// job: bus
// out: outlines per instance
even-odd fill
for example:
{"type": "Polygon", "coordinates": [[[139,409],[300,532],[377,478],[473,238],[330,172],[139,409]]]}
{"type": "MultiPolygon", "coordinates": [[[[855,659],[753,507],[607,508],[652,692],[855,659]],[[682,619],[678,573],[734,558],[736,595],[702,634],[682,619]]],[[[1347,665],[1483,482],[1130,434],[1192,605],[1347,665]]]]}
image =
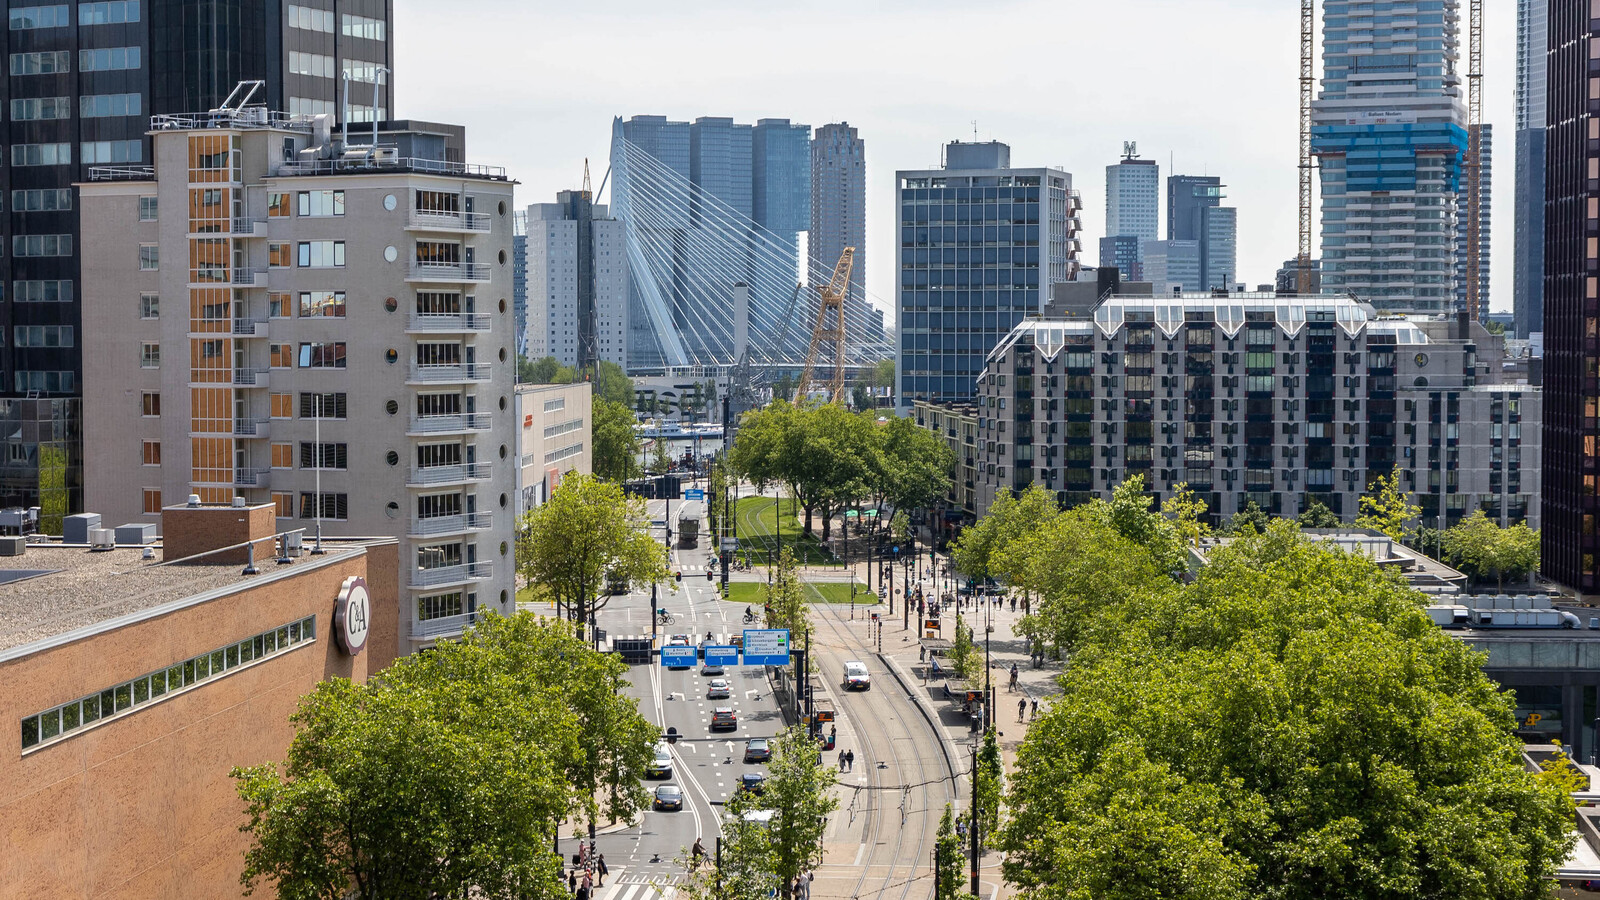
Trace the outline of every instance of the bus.
{"type": "Polygon", "coordinates": [[[678,539],[680,548],[697,548],[705,512],[705,504],[700,501],[690,500],[683,502],[678,511],[677,520],[678,539]]]}

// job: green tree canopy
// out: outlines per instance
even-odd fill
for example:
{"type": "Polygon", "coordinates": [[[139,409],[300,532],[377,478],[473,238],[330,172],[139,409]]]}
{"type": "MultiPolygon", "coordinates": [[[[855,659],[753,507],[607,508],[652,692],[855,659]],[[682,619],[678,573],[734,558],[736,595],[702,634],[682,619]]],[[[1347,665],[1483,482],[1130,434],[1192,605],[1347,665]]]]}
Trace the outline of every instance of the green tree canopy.
{"type": "Polygon", "coordinates": [[[1229,518],[1224,531],[1228,534],[1237,534],[1247,528],[1258,532],[1265,531],[1272,519],[1254,500],[1250,499],[1243,508],[1229,518]]]}
{"type": "Polygon", "coordinates": [[[999,493],[986,515],[972,526],[962,530],[951,551],[955,569],[969,578],[978,579],[1019,576],[1023,573],[1017,563],[1009,563],[1016,568],[997,565],[996,553],[1039,530],[1062,513],[1052,493],[1035,483],[1029,486],[1020,496],[1014,497],[1008,492],[999,493]]]}
{"type": "MultiPolygon", "coordinates": [[[[1335,529],[1341,527],[1342,523],[1341,519],[1319,500],[1313,498],[1298,518],[1298,523],[1301,528],[1312,529],[1335,529]]],[[[1263,526],[1257,530],[1266,530],[1263,526]]]]}
{"type": "Polygon", "coordinates": [[[744,414],[731,456],[734,468],[759,486],[783,483],[805,512],[804,529],[808,535],[813,532],[813,513],[823,516],[823,541],[830,537],[832,514],[868,495],[879,441],[874,423],[835,404],[797,407],[778,400],[767,407],[744,414]]]}
{"type": "Polygon", "coordinates": [[[893,389],[895,385],[895,361],[892,357],[876,361],[869,377],[870,386],[881,389],[893,389]]]}
{"type": "Polygon", "coordinates": [[[569,384],[577,380],[577,373],[571,368],[563,365],[553,355],[534,360],[519,355],[517,362],[517,383],[534,384],[569,384]]]}
{"type": "Polygon", "coordinates": [[[638,462],[641,442],[635,429],[636,419],[628,406],[598,398],[593,399],[592,418],[592,463],[595,476],[606,480],[619,482],[638,477],[640,470],[638,462]]]}
{"type": "Polygon", "coordinates": [[[1493,577],[1501,588],[1506,577],[1518,578],[1533,572],[1538,565],[1540,554],[1539,533],[1522,523],[1503,528],[1488,518],[1483,509],[1476,509],[1470,516],[1444,532],[1440,541],[1445,559],[1480,582],[1493,577]]]}
{"type": "Polygon", "coordinates": [[[878,441],[870,476],[872,493],[895,509],[924,509],[948,493],[955,460],[949,446],[935,434],[917,425],[913,418],[892,416],[882,427],[873,424],[878,441]]]}
{"type": "Polygon", "coordinates": [[[1378,476],[1368,487],[1368,493],[1360,498],[1360,514],[1354,523],[1359,527],[1369,528],[1383,533],[1396,542],[1404,542],[1413,532],[1413,522],[1421,515],[1421,510],[1411,500],[1411,494],[1399,487],[1400,471],[1397,464],[1388,476],[1378,476]]]}

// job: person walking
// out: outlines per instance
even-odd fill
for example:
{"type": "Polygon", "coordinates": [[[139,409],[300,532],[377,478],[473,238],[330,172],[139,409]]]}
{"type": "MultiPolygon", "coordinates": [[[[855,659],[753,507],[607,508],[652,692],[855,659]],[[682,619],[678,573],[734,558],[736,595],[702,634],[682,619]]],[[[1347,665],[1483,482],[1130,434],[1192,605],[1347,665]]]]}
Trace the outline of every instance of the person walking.
{"type": "Polygon", "coordinates": [[[839,750],[838,765],[839,771],[841,772],[845,771],[846,761],[846,752],[842,749],[839,750]]]}
{"type": "Polygon", "coordinates": [[[577,871],[575,868],[569,871],[568,881],[569,893],[575,894],[577,889],[577,871]]]}
{"type": "Polygon", "coordinates": [[[1030,721],[1037,717],[1039,703],[1037,698],[1034,698],[1031,702],[1030,721]]]}
{"type": "Polygon", "coordinates": [[[855,757],[852,749],[846,753],[846,760],[848,771],[853,772],[854,761],[855,757]]]}
{"type": "Polygon", "coordinates": [[[1009,676],[1009,691],[1015,691],[1018,684],[1019,674],[1017,664],[1013,663],[1010,669],[1009,676]]]}
{"type": "Polygon", "coordinates": [[[1026,697],[1018,700],[1018,717],[1017,721],[1020,722],[1024,721],[1024,716],[1026,711],[1027,703],[1026,697]]]}
{"type": "Polygon", "coordinates": [[[590,894],[590,888],[586,885],[580,885],[575,894],[575,900],[589,900],[590,894]]]}
{"type": "Polygon", "coordinates": [[[603,886],[605,882],[605,878],[608,873],[608,868],[603,854],[598,854],[596,865],[598,877],[597,885],[603,886]]]}

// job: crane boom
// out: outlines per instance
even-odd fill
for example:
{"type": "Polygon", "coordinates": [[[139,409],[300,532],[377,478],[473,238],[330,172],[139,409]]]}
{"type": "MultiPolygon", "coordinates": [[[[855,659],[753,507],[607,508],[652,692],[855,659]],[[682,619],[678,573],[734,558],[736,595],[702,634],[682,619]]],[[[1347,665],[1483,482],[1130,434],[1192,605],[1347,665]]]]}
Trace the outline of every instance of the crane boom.
{"type": "Polygon", "coordinates": [[[1312,224],[1313,220],[1312,200],[1313,160],[1311,152],[1311,113],[1314,90],[1314,34],[1315,0],[1301,0],[1299,102],[1299,208],[1299,221],[1296,292],[1302,296],[1311,293],[1312,224]]]}
{"type": "Polygon", "coordinates": [[[824,342],[831,342],[833,346],[833,372],[829,382],[829,402],[839,403],[843,398],[846,350],[844,297],[848,290],[854,263],[855,247],[845,247],[829,282],[820,292],[818,313],[797,394],[797,399],[804,398],[811,386],[815,367],[819,359],[819,353],[824,342]]]}

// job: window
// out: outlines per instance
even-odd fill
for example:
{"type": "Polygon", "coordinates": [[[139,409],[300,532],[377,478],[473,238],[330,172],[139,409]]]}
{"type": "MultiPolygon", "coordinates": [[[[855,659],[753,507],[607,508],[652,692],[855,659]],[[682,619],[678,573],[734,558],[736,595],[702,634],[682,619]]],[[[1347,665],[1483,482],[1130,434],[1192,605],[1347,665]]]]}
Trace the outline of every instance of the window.
{"type": "Polygon", "coordinates": [[[343,520],[347,518],[348,503],[346,493],[320,493],[320,505],[318,502],[319,495],[312,492],[301,492],[300,497],[300,518],[305,519],[319,518],[319,505],[320,507],[320,519],[343,520]]]}
{"type": "Polygon", "coordinates": [[[285,292],[273,292],[268,294],[269,318],[286,318],[290,317],[292,306],[291,294],[285,292]]]}
{"type": "MultiPolygon", "coordinates": [[[[289,112],[293,116],[335,115],[335,108],[332,100],[322,100],[291,96],[289,102],[289,112]]],[[[351,116],[352,122],[355,116],[351,116]]]]}
{"type": "Polygon", "coordinates": [[[330,10],[317,9],[298,5],[289,5],[287,9],[287,22],[289,27],[331,34],[334,30],[334,12],[330,10]]]}
{"type": "Polygon", "coordinates": [[[82,72],[103,71],[135,70],[141,68],[141,48],[136,46],[107,48],[85,49],[79,51],[80,67],[82,72]]]}
{"type": "Polygon", "coordinates": [[[74,392],[76,375],[70,371],[29,371],[17,370],[14,379],[15,390],[20,393],[49,393],[74,392]]]}
{"type": "Polygon", "coordinates": [[[141,368],[159,368],[160,364],[161,350],[159,342],[141,342],[141,368]]]}
{"type": "Polygon", "coordinates": [[[286,192],[274,192],[269,194],[268,209],[268,217],[287,217],[291,214],[290,199],[290,194],[286,192]]]}
{"type": "Polygon", "coordinates": [[[345,212],[345,192],[341,190],[298,191],[298,215],[311,217],[342,216],[345,212]]]}
{"type": "Polygon", "coordinates": [[[148,466],[161,466],[161,442],[146,440],[142,442],[142,464],[148,466]]]}
{"type": "Polygon", "coordinates": [[[294,348],[292,344],[271,344],[269,348],[270,368],[293,368],[294,348]]]}
{"type": "Polygon", "coordinates": [[[160,489],[154,488],[143,488],[143,512],[146,514],[160,514],[162,505],[161,499],[162,493],[160,489]]]}
{"type": "MultiPolygon", "coordinates": [[[[373,107],[358,103],[351,103],[349,107],[349,121],[353,123],[373,121],[374,117],[373,107]]],[[[388,112],[386,107],[379,106],[376,112],[377,121],[384,121],[388,119],[388,112]]]]}
{"type": "Polygon", "coordinates": [[[142,410],[141,415],[145,417],[159,417],[161,414],[161,395],[157,392],[142,392],[141,404],[142,410]]]}
{"type": "Polygon", "coordinates": [[[10,31],[63,27],[71,25],[68,5],[47,5],[15,8],[10,10],[10,31]]]}
{"type": "Polygon", "coordinates": [[[337,267],[345,265],[345,241],[312,241],[298,243],[298,266],[303,267],[337,267]]]}
{"type": "Polygon", "coordinates": [[[351,81],[371,84],[378,81],[378,71],[380,64],[376,62],[347,59],[342,59],[342,71],[351,81]]]}
{"type": "Polygon", "coordinates": [[[43,143],[41,144],[12,144],[11,149],[12,166],[32,166],[70,165],[72,161],[71,143],[43,143]]]}
{"type": "Polygon", "coordinates": [[[344,13],[341,17],[341,31],[344,36],[363,38],[378,41],[385,41],[385,24],[382,20],[344,13]]]}
{"type": "Polygon", "coordinates": [[[271,497],[276,508],[276,516],[279,518],[288,518],[293,516],[294,496],[291,492],[273,492],[271,497]]]}
{"type": "Polygon", "coordinates": [[[120,94],[82,95],[79,100],[79,114],[81,118],[91,118],[121,116],[139,116],[142,111],[141,95],[137,93],[122,93],[120,94]]]}
{"type": "Polygon", "coordinates": [[[283,442],[271,444],[271,467],[275,469],[292,469],[294,465],[294,448],[292,443],[283,442]]]}
{"type": "Polygon", "coordinates": [[[159,267],[159,246],[152,244],[144,244],[139,247],[139,262],[141,271],[156,271],[159,267]]]}
{"type": "Polygon", "coordinates": [[[18,212],[37,211],[63,211],[73,209],[71,188],[63,189],[36,189],[12,191],[12,202],[13,210],[18,212]]]}
{"type": "Polygon", "coordinates": [[[15,53],[10,55],[10,71],[13,76],[66,73],[70,71],[70,50],[15,53]]]}
{"type": "Polygon", "coordinates": [[[13,235],[13,255],[19,257],[56,257],[71,256],[73,252],[73,234],[38,234],[34,235],[13,235]]]}
{"type": "Polygon", "coordinates": [[[299,345],[299,368],[346,368],[346,344],[342,342],[304,342],[299,345]]]}
{"type": "Polygon", "coordinates": [[[545,464],[549,464],[570,458],[578,455],[582,453],[584,446],[582,442],[545,453],[544,458],[545,464]]]}
{"type": "Polygon", "coordinates": [[[457,591],[439,595],[418,598],[418,619],[423,621],[460,615],[464,614],[463,599],[462,592],[457,591]]]}
{"type": "Polygon", "coordinates": [[[29,281],[13,281],[13,301],[27,303],[54,302],[71,303],[74,297],[73,282],[69,280],[27,280],[29,281]]]}
{"type": "Polygon", "coordinates": [[[292,263],[292,245],[288,243],[268,243],[268,257],[269,267],[290,267],[292,263]]]}
{"type": "Polygon", "coordinates": [[[342,470],[347,469],[347,443],[326,443],[300,442],[300,468],[305,469],[319,469],[342,470]]]}
{"type": "Polygon", "coordinates": [[[11,116],[13,120],[21,121],[67,119],[71,118],[71,97],[51,97],[49,98],[20,98],[11,100],[11,116]]]}
{"type": "MultiPolygon", "coordinates": [[[[73,732],[97,721],[131,710],[253,662],[279,655],[316,639],[316,617],[301,619],[173,664],[169,667],[152,672],[21,720],[21,744],[23,750],[67,737],[73,732]]],[[[145,488],[146,512],[160,512],[160,492],[153,488],[145,488]]]]}
{"type": "Polygon", "coordinates": [[[550,412],[564,410],[565,406],[565,398],[548,399],[544,403],[543,411],[547,413],[550,412]]]}
{"type": "Polygon", "coordinates": [[[294,395],[286,392],[270,393],[270,417],[276,419],[289,419],[294,417],[294,395]]]}
{"type": "Polygon", "coordinates": [[[548,426],[543,429],[543,438],[548,439],[571,433],[582,429],[584,422],[582,417],[557,424],[548,426]]]}
{"type": "Polygon", "coordinates": [[[14,346],[19,348],[38,347],[74,347],[74,326],[67,325],[63,326],[31,326],[19,325],[13,327],[13,336],[14,346]]]}
{"type": "Polygon", "coordinates": [[[447,265],[452,266],[459,265],[461,261],[461,244],[452,242],[418,241],[416,247],[416,262],[425,265],[447,265]]]}
{"type": "Polygon", "coordinates": [[[299,416],[304,419],[313,419],[317,418],[342,420],[346,418],[346,394],[342,392],[319,393],[301,392],[299,396],[299,416]]]}
{"type": "Polygon", "coordinates": [[[158,198],[153,196],[139,197],[139,221],[144,222],[150,222],[157,221],[158,215],[158,198]]]}
{"type": "Polygon", "coordinates": [[[326,55],[296,51],[290,51],[288,55],[289,59],[289,69],[291,73],[318,77],[333,78],[335,74],[334,58],[326,55]]]}
{"type": "Polygon", "coordinates": [[[133,23],[140,21],[139,0],[109,0],[109,2],[87,2],[79,4],[79,26],[133,23]]]}
{"type": "Polygon", "coordinates": [[[142,161],[142,142],[138,140],[121,140],[117,141],[81,142],[82,164],[110,164],[137,162],[142,161]]]}
{"type": "Polygon", "coordinates": [[[304,317],[345,317],[345,291],[314,291],[299,293],[299,316],[304,317]]]}

